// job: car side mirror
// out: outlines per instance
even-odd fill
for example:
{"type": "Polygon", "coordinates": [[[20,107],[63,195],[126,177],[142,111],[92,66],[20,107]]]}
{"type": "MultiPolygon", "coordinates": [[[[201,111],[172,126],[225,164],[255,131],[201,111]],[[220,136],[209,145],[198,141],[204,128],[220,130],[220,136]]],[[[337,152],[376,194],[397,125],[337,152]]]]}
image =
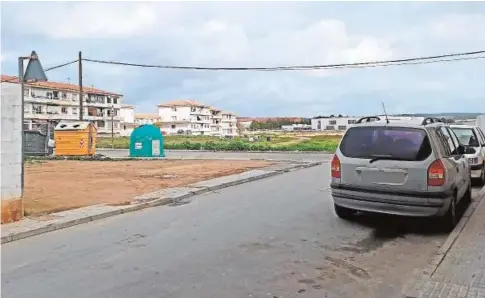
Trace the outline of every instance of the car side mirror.
{"type": "Polygon", "coordinates": [[[461,155],[460,156],[464,154],[465,154],[466,149],[465,148],[463,145],[459,145],[457,148],[456,153],[457,151],[457,155],[461,155]]]}

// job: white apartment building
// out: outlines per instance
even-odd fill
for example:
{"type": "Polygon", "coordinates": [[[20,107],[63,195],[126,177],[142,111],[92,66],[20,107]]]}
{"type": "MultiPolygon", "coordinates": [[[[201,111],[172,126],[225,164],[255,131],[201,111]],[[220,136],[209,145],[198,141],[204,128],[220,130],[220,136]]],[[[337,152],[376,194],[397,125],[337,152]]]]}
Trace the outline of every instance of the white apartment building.
{"type": "Polygon", "coordinates": [[[237,136],[237,120],[234,113],[223,111],[217,108],[201,104],[192,100],[176,100],[167,103],[158,105],[159,114],[159,119],[161,123],[161,129],[164,134],[185,134],[200,135],[223,136],[237,136]]]}
{"type": "Polygon", "coordinates": [[[155,124],[159,122],[160,122],[160,118],[158,114],[154,113],[135,113],[135,124],[137,127],[141,125],[148,124],[155,124]]]}
{"type": "MultiPolygon", "coordinates": [[[[66,83],[50,82],[38,82],[34,83],[26,83],[24,90],[24,129],[34,129],[44,123],[50,122],[55,125],[60,121],[78,121],[80,105],[79,100],[79,89],[78,85],[66,83]]],[[[107,133],[111,132],[113,122],[113,129],[116,134],[120,133],[120,125],[122,118],[120,114],[122,95],[89,87],[83,87],[83,120],[91,121],[97,126],[99,134],[107,133]]],[[[18,78],[13,76],[1,75],[1,82],[7,82],[18,83],[18,78]]]]}
{"type": "Polygon", "coordinates": [[[318,116],[311,119],[311,126],[312,130],[323,131],[345,131],[351,126],[357,122],[361,117],[348,117],[344,116],[340,117],[332,117],[318,116]]]}
{"type": "Polygon", "coordinates": [[[122,118],[121,123],[120,135],[125,136],[130,136],[136,126],[135,123],[135,110],[134,106],[125,104],[122,104],[120,110],[120,117],[122,118]]]}

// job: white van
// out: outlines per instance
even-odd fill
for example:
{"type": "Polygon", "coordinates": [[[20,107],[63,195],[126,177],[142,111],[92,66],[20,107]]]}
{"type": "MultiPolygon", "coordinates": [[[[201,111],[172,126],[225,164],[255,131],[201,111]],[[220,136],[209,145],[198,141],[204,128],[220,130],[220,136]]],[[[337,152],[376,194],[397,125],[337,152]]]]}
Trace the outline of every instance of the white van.
{"type": "Polygon", "coordinates": [[[466,146],[465,155],[467,158],[471,168],[471,178],[478,179],[481,185],[485,185],[485,136],[482,130],[478,126],[462,125],[451,125],[452,130],[454,131],[457,136],[459,141],[462,145],[466,146]]]}

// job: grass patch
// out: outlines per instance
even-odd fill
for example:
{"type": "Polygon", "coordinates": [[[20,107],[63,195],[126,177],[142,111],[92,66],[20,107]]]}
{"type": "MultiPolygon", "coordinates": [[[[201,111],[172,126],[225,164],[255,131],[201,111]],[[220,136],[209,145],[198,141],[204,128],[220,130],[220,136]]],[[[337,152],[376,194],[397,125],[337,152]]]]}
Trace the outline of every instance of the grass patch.
{"type": "MultiPolygon", "coordinates": [[[[266,134],[256,141],[251,142],[246,138],[225,139],[209,136],[164,136],[164,148],[170,150],[199,150],[222,151],[311,151],[334,152],[339,144],[341,136],[333,136],[325,135],[309,136],[271,135],[271,140],[267,142],[266,134]]],[[[130,143],[129,137],[118,137],[114,139],[114,149],[129,149],[130,143]]],[[[111,138],[99,138],[97,144],[97,148],[111,148],[111,138]]]]}

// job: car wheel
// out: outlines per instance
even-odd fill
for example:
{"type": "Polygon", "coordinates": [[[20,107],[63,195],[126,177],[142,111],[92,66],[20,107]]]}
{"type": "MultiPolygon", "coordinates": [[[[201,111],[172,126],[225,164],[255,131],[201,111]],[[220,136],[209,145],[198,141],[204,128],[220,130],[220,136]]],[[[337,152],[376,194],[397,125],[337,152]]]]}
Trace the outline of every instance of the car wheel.
{"type": "Polygon", "coordinates": [[[443,218],[445,231],[450,232],[453,230],[457,223],[456,208],[457,203],[456,194],[455,194],[452,199],[448,210],[444,216],[443,218]]]}
{"type": "Polygon", "coordinates": [[[334,204],[334,208],[335,212],[339,218],[346,219],[350,219],[355,213],[355,211],[351,209],[334,204]]]}

